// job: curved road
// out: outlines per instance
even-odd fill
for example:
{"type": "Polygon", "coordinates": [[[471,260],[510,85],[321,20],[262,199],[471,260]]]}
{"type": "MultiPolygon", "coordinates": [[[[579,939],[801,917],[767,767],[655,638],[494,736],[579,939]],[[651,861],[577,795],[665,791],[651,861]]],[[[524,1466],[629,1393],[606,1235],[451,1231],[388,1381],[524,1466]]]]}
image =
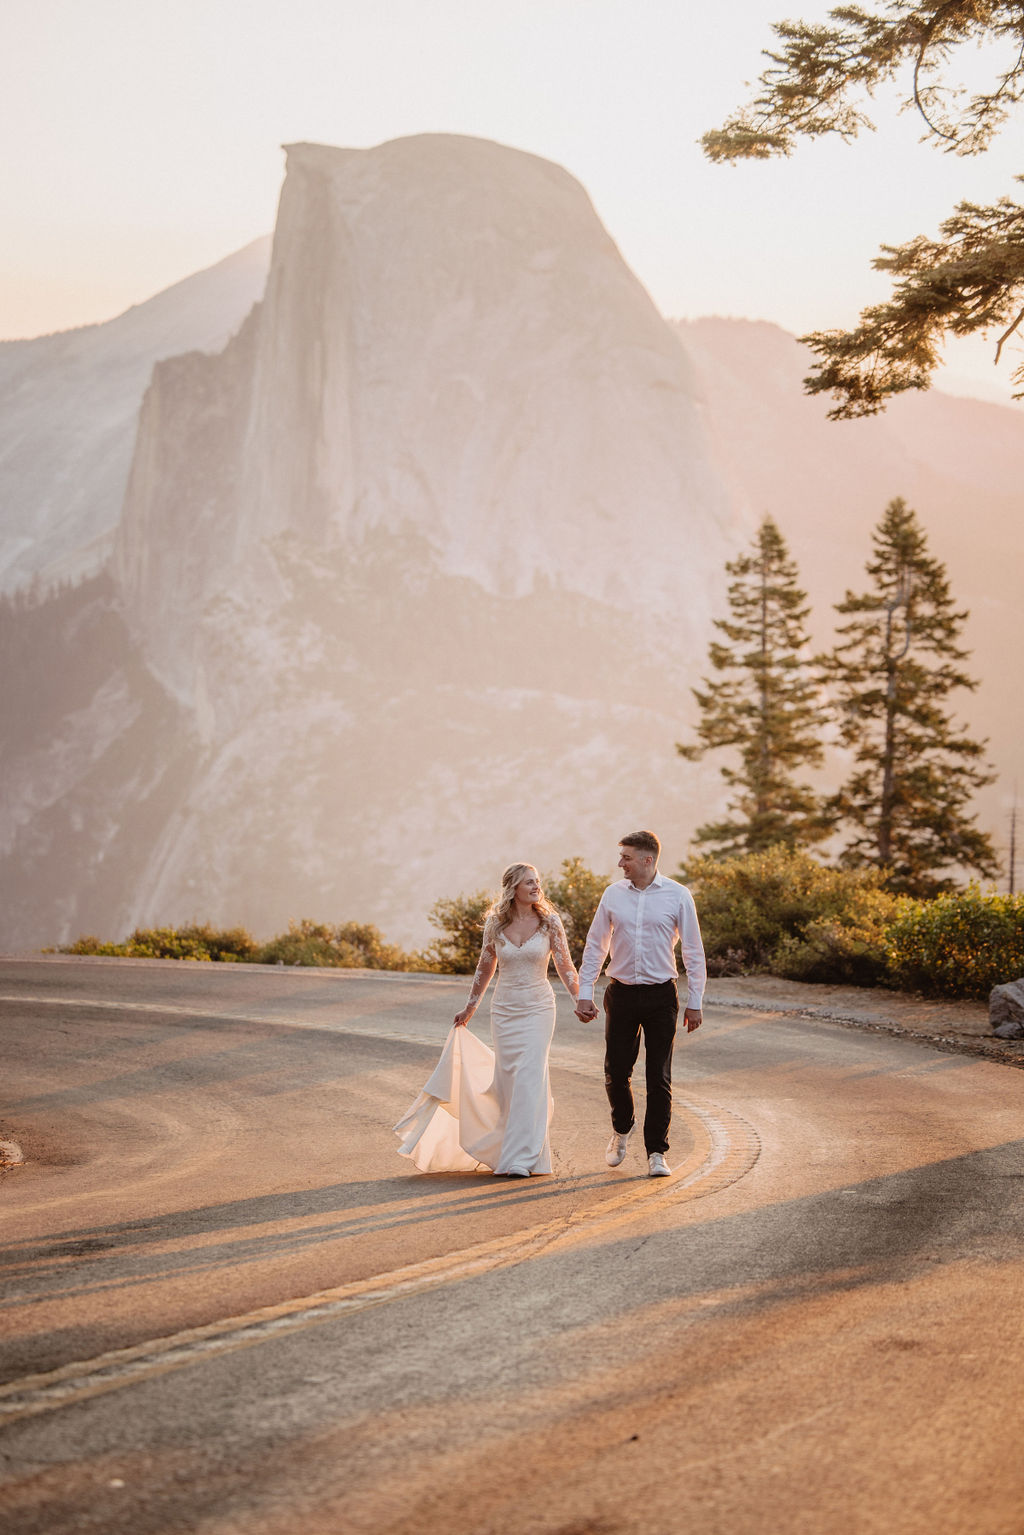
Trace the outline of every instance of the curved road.
{"type": "Polygon", "coordinates": [[[0,1137],[18,1140],[27,1158],[0,1181],[0,1509],[7,1534],[41,1532],[404,1535],[436,1525],[450,1535],[668,1535],[693,1529],[707,1535],[1018,1535],[1024,1527],[1024,1471],[1016,1446],[1024,1352],[1020,1315],[1024,1234],[1024,1073],[881,1035],[710,1005],[703,1029],[677,1045],[671,1180],[648,1180],[639,1149],[616,1171],[606,1169],[600,1037],[561,1004],[553,1058],[555,1176],[522,1184],[480,1175],[420,1176],[397,1155],[389,1127],[424,1081],[467,986],[464,979],[52,959],[0,962],[0,1023],[4,1084],[0,1137]]]}

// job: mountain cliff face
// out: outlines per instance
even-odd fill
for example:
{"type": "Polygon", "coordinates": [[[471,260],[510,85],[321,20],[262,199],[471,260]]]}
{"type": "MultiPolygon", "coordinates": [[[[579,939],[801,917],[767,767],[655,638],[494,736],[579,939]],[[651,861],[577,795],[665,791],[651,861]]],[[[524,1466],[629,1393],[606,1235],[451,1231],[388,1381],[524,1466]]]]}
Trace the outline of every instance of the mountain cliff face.
{"type": "MultiPolygon", "coordinates": [[[[549,575],[565,590],[620,604],[624,583],[642,587],[654,615],[677,610],[685,564],[710,568],[729,542],[727,509],[716,477],[709,473],[693,378],[681,346],[619,256],[578,183],[550,163],[477,140],[426,135],[363,152],[292,146],[264,303],[241,335],[215,363],[183,358],[157,369],[143,415],[119,543],[117,573],[129,613],[153,665],[187,696],[193,686],[178,634],[169,632],[160,604],[187,599],[194,616],[216,595],[236,594],[241,576],[272,603],[276,576],[266,557],[266,542],[288,534],[325,553],[346,550],[349,560],[374,541],[423,539],[431,569],[468,578],[493,595],[528,596],[549,575]],[[173,554],[197,537],[213,553],[168,597],[183,562],[173,554]]],[[[692,582],[683,631],[703,633],[709,608],[700,582],[692,582]]]]}
{"type": "Polygon", "coordinates": [[[120,921],[144,878],[149,851],[188,786],[193,760],[187,718],[152,677],[127,632],[109,573],[104,572],[27,610],[0,603],[0,649],[3,704],[0,716],[0,906],[3,946],[38,945],[88,927],[105,932],[120,921]]]}
{"type": "Polygon", "coordinates": [[[0,592],[15,592],[36,577],[43,587],[95,573],[109,559],[119,519],[134,446],[139,406],[157,360],[188,351],[217,352],[239,327],[264,287],[270,241],[264,238],[108,322],[27,340],[0,343],[0,592]]]}
{"type": "MultiPolygon", "coordinates": [[[[302,144],[291,148],[265,298],[217,357],[189,354],[158,364],[145,398],[112,568],[117,612],[154,695],[134,702],[103,752],[106,760],[147,710],[157,735],[175,719],[175,769],[161,777],[116,905],[70,899],[47,934],[14,922],[7,943],[199,915],[268,931],[305,912],[373,919],[404,941],[426,937],[424,914],[438,895],[493,882],[505,862],[524,856],[547,868],[578,851],[603,868],[627,825],[685,823],[693,781],[677,769],[673,746],[733,536],[726,497],[710,465],[693,375],[679,341],[620,258],[580,187],[557,166],[480,141],[430,135],[355,153],[302,144]]],[[[7,856],[12,888],[50,882],[58,820],[23,815],[7,856]]],[[[82,869],[68,870],[72,891],[88,887],[82,869]]]]}

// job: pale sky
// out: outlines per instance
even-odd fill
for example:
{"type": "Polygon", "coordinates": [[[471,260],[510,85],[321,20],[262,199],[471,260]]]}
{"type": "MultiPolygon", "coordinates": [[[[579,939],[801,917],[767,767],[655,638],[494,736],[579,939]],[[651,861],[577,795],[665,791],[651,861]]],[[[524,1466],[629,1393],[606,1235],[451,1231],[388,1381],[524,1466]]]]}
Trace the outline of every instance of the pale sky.
{"type": "MultiPolygon", "coordinates": [[[[886,98],[872,110],[880,131],[853,144],[804,144],[790,160],[730,168],[708,165],[695,141],[747,98],[774,20],[793,15],[815,20],[829,8],[814,0],[480,0],[63,0],[0,0],[0,141],[5,146],[0,171],[0,337],[23,337],[109,318],[271,230],[282,177],[281,144],[302,139],[359,148],[420,131],[484,136],[558,161],[583,183],[623,254],[667,317],[725,314],[772,320],[795,333],[849,323],[888,289],[869,264],[879,245],[933,232],[958,199],[989,200],[1014,191],[1013,174],[1022,172],[1019,119],[985,157],[963,160],[919,144],[920,124],[886,98]]],[[[996,373],[987,341],[958,352],[951,369],[1009,395],[1006,366],[996,373]]]]}

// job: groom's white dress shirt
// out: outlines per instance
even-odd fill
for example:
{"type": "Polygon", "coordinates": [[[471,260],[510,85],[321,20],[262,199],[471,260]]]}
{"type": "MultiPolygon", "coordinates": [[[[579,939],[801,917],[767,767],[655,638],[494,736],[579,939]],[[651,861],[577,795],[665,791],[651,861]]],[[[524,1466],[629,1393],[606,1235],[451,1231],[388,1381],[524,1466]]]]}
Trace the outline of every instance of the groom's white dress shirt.
{"type": "Polygon", "coordinates": [[[706,981],[706,961],[694,902],[688,888],[658,873],[651,884],[641,891],[628,879],[619,880],[605,890],[589,931],[580,970],[579,1000],[592,1000],[594,986],[610,948],[609,977],[628,985],[657,985],[678,976],[674,946],[679,939],[687,980],[687,1007],[700,1010],[706,981]]]}

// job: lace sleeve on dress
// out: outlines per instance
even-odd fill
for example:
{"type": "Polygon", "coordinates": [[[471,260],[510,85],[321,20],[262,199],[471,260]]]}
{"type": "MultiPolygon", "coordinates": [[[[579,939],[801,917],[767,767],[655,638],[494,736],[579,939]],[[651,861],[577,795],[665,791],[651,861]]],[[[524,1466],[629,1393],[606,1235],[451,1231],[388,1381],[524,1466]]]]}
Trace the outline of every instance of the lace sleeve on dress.
{"type": "Polygon", "coordinates": [[[481,953],[473,979],[467,1006],[475,1011],[496,969],[497,961],[494,926],[490,918],[485,925],[481,953]]]}
{"type": "Polygon", "coordinates": [[[577,1000],[579,988],[579,976],[572,961],[564,928],[560,918],[555,914],[549,920],[548,929],[552,954],[557,972],[574,1001],[577,1000]]]}

